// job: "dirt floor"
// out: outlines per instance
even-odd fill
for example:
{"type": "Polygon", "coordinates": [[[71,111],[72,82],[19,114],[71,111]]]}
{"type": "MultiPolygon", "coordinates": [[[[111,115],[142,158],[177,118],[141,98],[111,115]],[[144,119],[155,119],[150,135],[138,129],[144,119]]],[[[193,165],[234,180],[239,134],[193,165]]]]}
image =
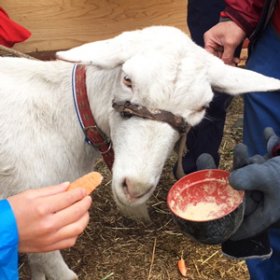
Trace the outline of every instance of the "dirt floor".
{"type": "MultiPolygon", "coordinates": [[[[111,195],[110,184],[111,176],[101,161],[97,165],[98,169],[105,177],[104,183],[93,195],[93,205],[91,211],[91,220],[87,229],[78,241],[74,248],[62,252],[68,265],[79,275],[80,280],[165,280],[177,280],[188,279],[201,280],[206,279],[217,280],[221,279],[232,280],[238,279],[243,280],[249,279],[246,266],[243,261],[235,261],[223,256],[218,245],[210,246],[197,243],[181,233],[166,206],[166,198],[168,190],[175,181],[172,172],[172,168],[176,159],[174,154],[167,163],[165,167],[159,184],[149,204],[152,222],[148,224],[137,223],[121,216],[116,207],[111,195]],[[177,261],[182,254],[187,263],[188,273],[186,278],[181,277],[177,268],[177,261]]],[[[221,151],[222,162],[220,167],[229,170],[231,166],[232,150],[236,142],[239,142],[242,136],[242,129],[240,122],[242,115],[242,98],[235,98],[229,109],[221,151]]],[[[22,255],[20,259],[20,271],[22,280],[30,279],[26,256],[22,255]]]]}

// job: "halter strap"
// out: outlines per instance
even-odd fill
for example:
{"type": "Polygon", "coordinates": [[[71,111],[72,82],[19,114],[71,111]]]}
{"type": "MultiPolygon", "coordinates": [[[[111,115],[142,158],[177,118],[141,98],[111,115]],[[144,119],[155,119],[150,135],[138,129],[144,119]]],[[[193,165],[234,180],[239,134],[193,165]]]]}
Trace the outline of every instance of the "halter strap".
{"type": "Polygon", "coordinates": [[[86,81],[86,70],[85,65],[75,64],[73,68],[72,75],[72,89],[74,104],[78,119],[81,127],[85,135],[85,141],[93,146],[100,151],[104,161],[111,172],[113,166],[114,158],[114,154],[112,144],[110,140],[98,127],[92,114],[87,94],[86,81]]]}

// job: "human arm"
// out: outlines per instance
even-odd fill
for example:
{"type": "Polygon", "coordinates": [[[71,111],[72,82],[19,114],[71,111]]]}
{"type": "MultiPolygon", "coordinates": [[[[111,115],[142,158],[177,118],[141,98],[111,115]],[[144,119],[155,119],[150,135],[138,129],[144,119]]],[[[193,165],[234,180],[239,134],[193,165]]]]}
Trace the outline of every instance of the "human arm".
{"type": "Polygon", "coordinates": [[[85,194],[85,190],[81,188],[69,191],[64,191],[69,187],[69,183],[64,183],[59,185],[26,191],[10,197],[8,199],[15,216],[17,225],[19,240],[18,248],[20,252],[44,252],[67,248],[74,245],[78,237],[83,231],[87,225],[89,220],[89,215],[88,210],[91,204],[91,198],[85,194]]]}
{"type": "Polygon", "coordinates": [[[237,48],[243,41],[246,37],[245,33],[235,22],[231,21],[224,21],[218,23],[204,34],[205,49],[216,56],[222,59],[226,64],[235,66],[239,62],[239,58],[235,57],[234,55],[237,48]]]}
{"type": "Polygon", "coordinates": [[[204,35],[205,49],[211,53],[219,57],[226,63],[230,65],[234,65],[238,62],[238,58],[234,57],[235,50],[243,41],[246,37],[250,37],[258,22],[261,16],[262,10],[264,4],[264,0],[244,1],[240,1],[226,0],[226,6],[225,10],[221,14],[221,22],[209,29],[204,35]]]}
{"type": "Polygon", "coordinates": [[[9,203],[7,200],[0,200],[0,278],[7,279],[18,279],[18,237],[16,221],[13,212],[9,203]]]}

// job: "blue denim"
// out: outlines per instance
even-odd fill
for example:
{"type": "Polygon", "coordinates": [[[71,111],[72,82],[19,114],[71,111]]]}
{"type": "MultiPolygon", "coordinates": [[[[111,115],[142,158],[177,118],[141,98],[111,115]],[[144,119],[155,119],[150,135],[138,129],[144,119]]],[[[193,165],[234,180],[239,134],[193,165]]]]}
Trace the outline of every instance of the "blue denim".
{"type": "Polygon", "coordinates": [[[280,278],[280,229],[278,228],[271,228],[269,231],[269,235],[270,245],[273,251],[271,258],[263,260],[258,259],[254,259],[248,260],[246,261],[250,276],[250,280],[279,280],[280,278]]]}
{"type": "MultiPolygon", "coordinates": [[[[277,92],[269,93],[251,93],[244,96],[244,142],[248,147],[249,152],[251,156],[257,153],[262,154],[266,154],[266,143],[263,134],[264,127],[271,126],[279,136],[280,134],[280,91],[277,92]]],[[[273,27],[269,26],[257,43],[251,51],[249,60],[247,64],[247,68],[254,71],[273,77],[280,79],[280,35],[275,31],[273,27]]],[[[263,261],[258,259],[246,261],[250,274],[251,280],[280,280],[280,228],[271,228],[269,231],[269,237],[273,253],[271,258],[263,261]]]]}
{"type": "MultiPolygon", "coordinates": [[[[250,155],[259,154],[266,154],[266,143],[263,134],[264,127],[271,126],[279,136],[280,134],[280,91],[267,93],[252,93],[244,95],[244,142],[248,147],[250,155]]],[[[280,79],[280,34],[277,34],[273,27],[269,26],[259,41],[251,52],[250,57],[247,64],[247,68],[262,74],[280,79]]]]}

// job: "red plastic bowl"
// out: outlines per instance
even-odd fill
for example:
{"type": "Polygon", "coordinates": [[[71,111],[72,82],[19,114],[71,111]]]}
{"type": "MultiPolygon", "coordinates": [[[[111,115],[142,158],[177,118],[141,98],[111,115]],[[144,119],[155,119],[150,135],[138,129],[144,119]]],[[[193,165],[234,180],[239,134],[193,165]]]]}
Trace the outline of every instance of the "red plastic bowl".
{"type": "Polygon", "coordinates": [[[197,240],[204,243],[213,244],[220,243],[229,238],[237,229],[242,221],[244,212],[244,203],[243,205],[244,192],[234,190],[229,184],[228,180],[229,172],[218,169],[210,169],[195,172],[185,176],[174,184],[169,191],[167,198],[167,203],[176,220],[184,231],[197,240]]]}

